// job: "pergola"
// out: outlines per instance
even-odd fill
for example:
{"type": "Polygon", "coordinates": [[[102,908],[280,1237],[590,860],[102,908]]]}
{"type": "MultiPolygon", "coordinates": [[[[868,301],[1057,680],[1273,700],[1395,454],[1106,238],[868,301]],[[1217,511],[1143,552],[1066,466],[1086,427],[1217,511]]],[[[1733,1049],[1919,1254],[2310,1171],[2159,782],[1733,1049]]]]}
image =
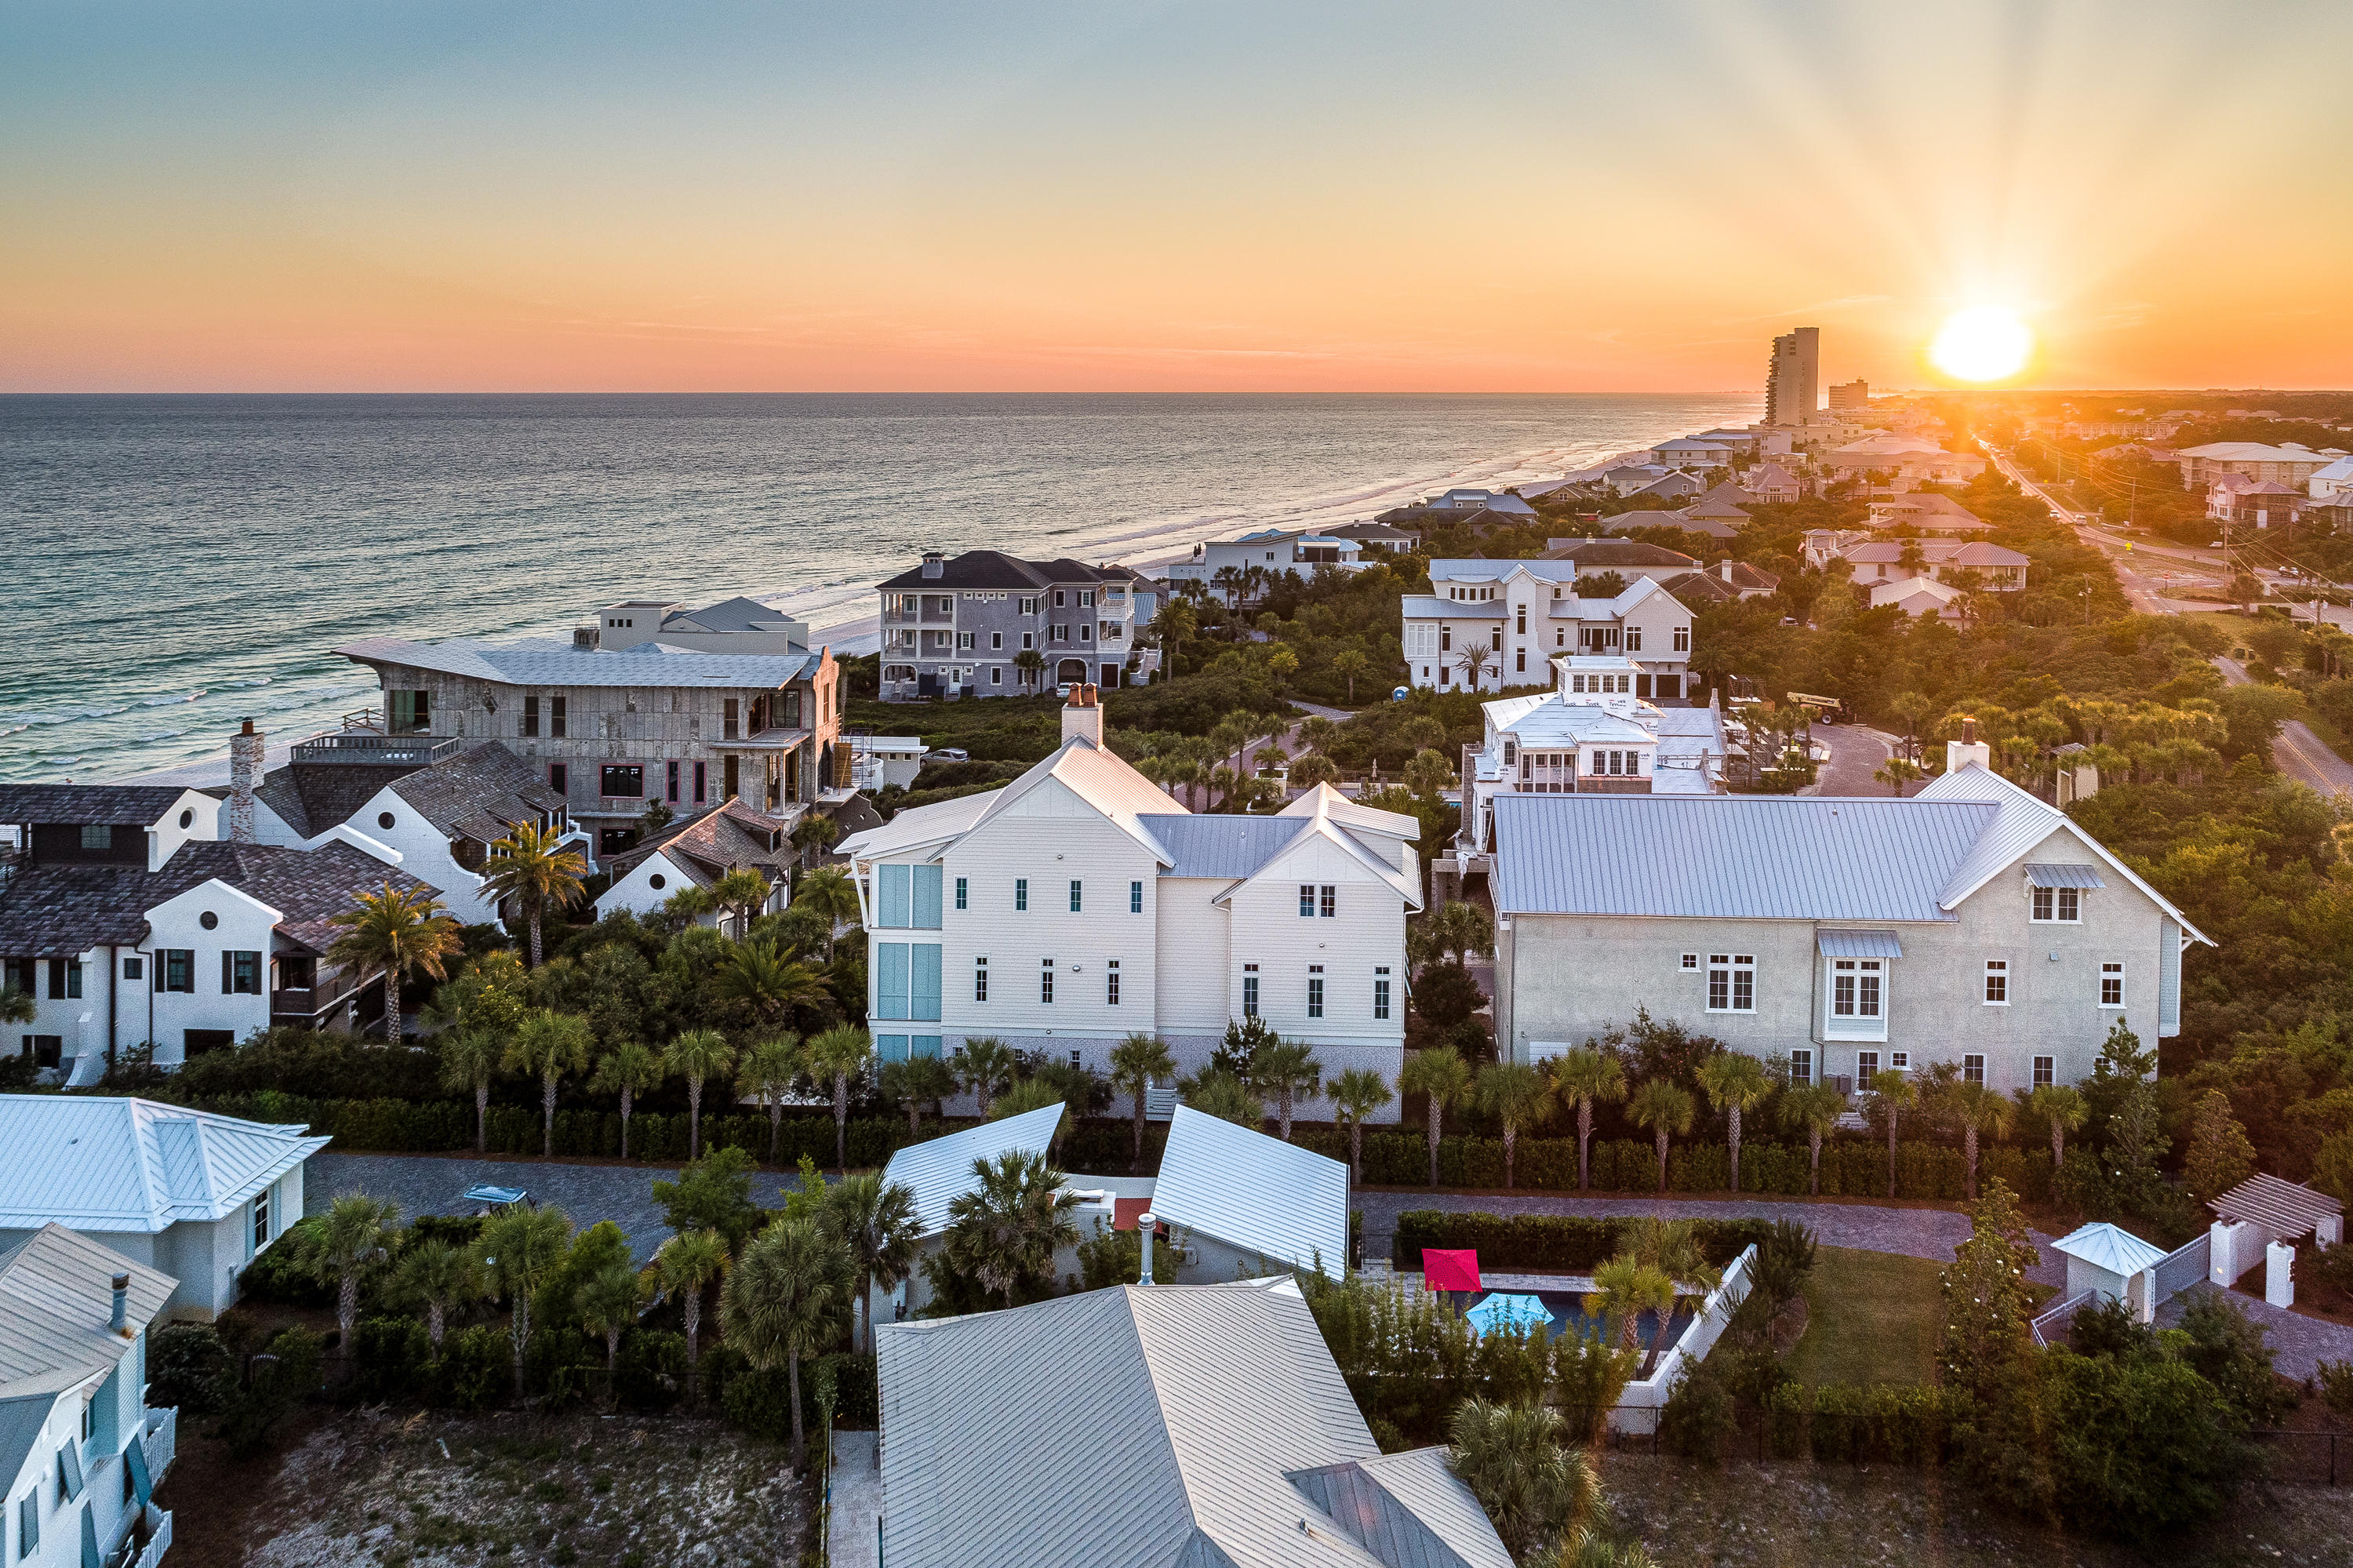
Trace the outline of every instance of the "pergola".
{"type": "Polygon", "coordinates": [[[2210,1202],[2209,1205],[2222,1221],[2246,1223],[2276,1240],[2311,1233],[2323,1247],[2342,1242],[2344,1202],[2330,1195],[2260,1172],[2210,1202]]]}

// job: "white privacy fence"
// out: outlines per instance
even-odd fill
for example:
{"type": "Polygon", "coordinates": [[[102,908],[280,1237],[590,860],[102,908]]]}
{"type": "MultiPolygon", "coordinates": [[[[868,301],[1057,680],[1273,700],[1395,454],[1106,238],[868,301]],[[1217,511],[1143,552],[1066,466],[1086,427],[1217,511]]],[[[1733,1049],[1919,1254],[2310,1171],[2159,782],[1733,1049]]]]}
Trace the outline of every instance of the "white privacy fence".
{"type": "Polygon", "coordinates": [[[2212,1240],[2211,1233],[2202,1233],[2189,1244],[2170,1254],[2151,1268],[2154,1287],[2150,1294],[2152,1310],[2184,1290],[2207,1279],[2211,1262],[2212,1240]]]}
{"type": "Polygon", "coordinates": [[[1752,1243],[1725,1271],[1717,1286],[1708,1293],[1684,1333],[1656,1362],[1649,1376],[1628,1384],[1608,1418],[1611,1431],[1647,1434],[1656,1432],[1659,1414],[1687,1364],[1702,1361],[1720,1337],[1736,1307],[1748,1294],[1757,1250],[1752,1243]]]}
{"type": "Polygon", "coordinates": [[[2031,1319],[2031,1328],[2036,1344],[2043,1348],[2068,1343],[2068,1332],[2075,1312],[2097,1299],[2100,1292],[2087,1289],[2075,1294],[2031,1319]]]}

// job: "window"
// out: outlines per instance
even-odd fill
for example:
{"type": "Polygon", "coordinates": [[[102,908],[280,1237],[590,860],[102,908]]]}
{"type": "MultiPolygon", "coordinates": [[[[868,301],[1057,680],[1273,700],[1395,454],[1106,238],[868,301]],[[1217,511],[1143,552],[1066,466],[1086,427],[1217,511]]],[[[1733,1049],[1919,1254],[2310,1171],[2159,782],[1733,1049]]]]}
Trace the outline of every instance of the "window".
{"type": "Polygon", "coordinates": [[[1030,631],[1024,631],[1021,635],[1021,645],[1024,650],[1029,650],[1035,647],[1035,633],[1030,631]]]}
{"type": "Polygon", "coordinates": [[[1256,965],[1246,965],[1242,982],[1243,999],[1243,1010],[1245,1017],[1255,1017],[1259,1015],[1260,992],[1260,981],[1256,965]]]}
{"type": "Polygon", "coordinates": [[[1709,958],[1707,1012],[1754,1012],[1754,955],[1710,954],[1709,958]]]}
{"type": "Polygon", "coordinates": [[[984,1002],[987,1001],[988,984],[987,958],[979,957],[975,959],[974,983],[974,1001],[984,1002]]]}
{"type": "Polygon", "coordinates": [[[187,949],[162,949],[159,954],[163,970],[163,989],[165,992],[194,993],[194,951],[187,949]]]}
{"type": "MultiPolygon", "coordinates": [[[[560,795],[568,795],[568,768],[566,763],[550,763],[547,770],[550,788],[560,795]]],[[[701,765],[698,764],[698,780],[701,775],[701,765]]]]}
{"type": "Polygon", "coordinates": [[[1311,966],[1307,983],[1306,1015],[1310,1018],[1321,1018],[1324,1016],[1324,980],[1320,965],[1311,966]]]}
{"type": "Polygon", "coordinates": [[[1000,631],[993,631],[990,635],[990,647],[992,651],[1001,651],[1004,645],[1004,634],[1000,631]]]}
{"type": "Polygon", "coordinates": [[[1789,1075],[1792,1085],[1806,1085],[1813,1082],[1813,1052],[1810,1049],[1796,1049],[1789,1053],[1789,1075]]]}
{"type": "Polygon", "coordinates": [[[1003,682],[1003,667],[999,665],[991,665],[989,669],[990,683],[994,685],[1001,685],[1003,682]]]}
{"type": "Polygon", "coordinates": [[[957,632],[955,638],[955,647],[958,652],[976,651],[976,634],[972,632],[957,632]]]}
{"type": "Polygon", "coordinates": [[[1908,1052],[1903,1051],[1890,1052],[1890,1070],[1901,1072],[1909,1072],[1908,1052]]]}
{"type": "Polygon", "coordinates": [[[395,734],[423,733],[430,728],[429,692],[418,690],[395,690],[390,693],[390,726],[395,734]]]}
{"type": "Polygon", "coordinates": [[[2032,1087],[2051,1087],[2055,1082],[2055,1058],[2050,1055],[2037,1055],[2032,1058],[2032,1087]]]}
{"type": "Polygon", "coordinates": [[[1079,879],[1071,879],[1069,883],[1069,912],[1082,913],[1082,882],[1079,879]]]}
{"type": "Polygon", "coordinates": [[[111,824],[82,824],[79,829],[79,846],[85,850],[107,850],[112,847],[112,828],[111,824]]]}
{"type": "Polygon", "coordinates": [[[257,951],[224,951],[222,955],[222,994],[260,994],[261,954],[257,951]]]}
{"type": "Polygon", "coordinates": [[[1017,878],[1015,884],[1015,894],[1014,906],[1016,912],[1027,912],[1029,885],[1027,878],[1017,878]]]}
{"type": "Polygon", "coordinates": [[[127,981],[137,981],[143,980],[143,960],[137,957],[125,957],[122,961],[122,979],[127,981]]]}
{"type": "Polygon", "coordinates": [[[641,798],[644,792],[642,766],[608,764],[599,767],[600,795],[607,797],[641,798]]]}
{"type": "Polygon", "coordinates": [[[1133,880],[1130,885],[1129,906],[1131,914],[1142,914],[1144,907],[1144,883],[1139,880],[1133,880]]]}
{"type": "Polygon", "coordinates": [[[1856,1081],[1858,1088],[1869,1088],[1871,1080],[1880,1072],[1880,1054],[1874,1051],[1857,1052],[1856,1062],[1856,1081]]]}
{"type": "Polygon", "coordinates": [[[1054,1001],[1054,962],[1050,958],[1041,960],[1040,981],[1040,1003],[1050,1004],[1054,1001]]]}
{"type": "Polygon", "coordinates": [[[1375,968],[1373,984],[1373,1018],[1377,1021],[1388,1021],[1391,1016],[1391,991],[1390,969],[1386,965],[1375,968]]]}
{"type": "Polygon", "coordinates": [[[1966,1083],[1980,1086],[1985,1084],[1985,1056],[1978,1054],[1967,1054],[1963,1059],[1963,1076],[1966,1083]]]}
{"type": "Polygon", "coordinates": [[[269,1238],[269,1220],[270,1191],[266,1188],[254,1197],[252,1207],[252,1251],[259,1252],[266,1246],[269,1238]]]}
{"type": "MultiPolygon", "coordinates": [[[[1018,601],[1019,615],[1032,615],[1037,613],[1039,600],[1034,597],[1020,597],[1018,601]]],[[[1026,641],[1024,645],[1028,646],[1026,641]]]]}
{"type": "Polygon", "coordinates": [[[2006,960],[1986,960],[1984,967],[1984,986],[1983,1000],[1986,1005],[2007,1005],[2009,1001],[2007,991],[2008,973],[2006,960]]]}
{"type": "Polygon", "coordinates": [[[2118,1008],[2124,1006],[2124,965],[2120,963],[2103,963],[2101,967],[2100,988],[2100,1005],[2105,1008],[2118,1008]]]}
{"type": "Polygon", "coordinates": [[[1066,590],[1053,590],[1053,604],[1055,608],[1063,608],[1068,603],[1066,590]]]}
{"type": "Polygon", "coordinates": [[[1108,961],[1106,969],[1106,1001],[1108,1005],[1119,1006],[1121,977],[1119,960],[1113,959],[1108,961]]]}
{"type": "Polygon", "coordinates": [[[1301,917],[1313,918],[1315,912],[1315,885],[1308,884],[1299,885],[1299,914],[1301,917]]]}
{"type": "Polygon", "coordinates": [[[1079,622],[1078,627],[1079,641],[1082,642],[1091,641],[1092,638],[1093,623],[1090,622],[1079,622]]]}
{"type": "Polygon", "coordinates": [[[698,760],[692,764],[692,800],[697,804],[704,803],[707,796],[707,763],[698,760]]]}
{"type": "Polygon", "coordinates": [[[738,739],[740,727],[739,699],[731,697],[723,700],[723,739],[738,739]]]}
{"type": "Polygon", "coordinates": [[[561,694],[552,694],[549,700],[550,714],[549,732],[550,737],[564,738],[567,734],[567,698],[561,694]]]}
{"type": "Polygon", "coordinates": [[[1679,626],[1672,630],[1672,652],[1688,652],[1690,648],[1690,630],[1688,626],[1679,626]]]}
{"type": "Polygon", "coordinates": [[[17,1556],[20,1561],[30,1559],[37,1552],[40,1542],[40,1497],[37,1489],[25,1495],[18,1503],[18,1544],[17,1556]]]}
{"type": "Polygon", "coordinates": [[[1828,1033],[1883,1036],[1885,1029],[1883,1004],[1884,960],[1877,959],[1835,959],[1831,960],[1831,978],[1828,1033]]]}
{"type": "Polygon", "coordinates": [[[519,732],[522,737],[535,737],[539,735],[540,722],[540,698],[537,693],[525,693],[524,697],[519,732]]]}
{"type": "Polygon", "coordinates": [[[2031,919],[2038,923],[2079,923],[2081,918],[2080,906],[2081,889],[2068,887],[2053,888],[2037,887],[2032,890],[2031,919]]]}
{"type": "Polygon", "coordinates": [[[1515,651],[1515,673],[1525,673],[1526,669],[1526,652],[1523,649],[1515,651]]]}
{"type": "Polygon", "coordinates": [[[680,799],[681,764],[673,760],[665,764],[665,800],[675,804],[680,799]]]}
{"type": "Polygon", "coordinates": [[[1629,625],[1625,630],[1624,641],[1625,651],[1629,652],[1641,652],[1642,645],[1642,630],[1639,626],[1629,625]]]}
{"type": "Polygon", "coordinates": [[[1320,887],[1319,897],[1320,905],[1319,911],[1321,917],[1335,917],[1336,914],[1336,885],[1324,885],[1320,887]]]}
{"type": "Polygon", "coordinates": [[[960,876],[955,879],[954,891],[954,907],[961,912],[968,908],[968,878],[960,876]]]}
{"type": "Polygon", "coordinates": [[[1685,971],[1696,971],[1699,967],[1699,956],[1695,953],[1683,953],[1681,957],[1681,969],[1685,971]]]}
{"type": "Polygon", "coordinates": [[[79,999],[83,993],[83,974],[81,962],[73,959],[53,959],[49,960],[48,994],[51,1000],[79,999]]]}
{"type": "Polygon", "coordinates": [[[941,950],[937,944],[880,942],[871,944],[873,966],[876,1015],[884,1019],[936,1021],[941,1015],[941,950]]]}
{"type": "Polygon", "coordinates": [[[1050,640],[1056,642],[1065,642],[1069,641],[1069,629],[1067,623],[1050,623],[1049,630],[1050,640]]]}

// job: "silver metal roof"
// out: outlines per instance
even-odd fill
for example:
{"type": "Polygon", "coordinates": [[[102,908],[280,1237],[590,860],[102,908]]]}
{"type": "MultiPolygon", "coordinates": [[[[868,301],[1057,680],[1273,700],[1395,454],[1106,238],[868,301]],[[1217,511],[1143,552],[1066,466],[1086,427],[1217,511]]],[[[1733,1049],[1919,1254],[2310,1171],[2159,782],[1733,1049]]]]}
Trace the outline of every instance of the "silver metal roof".
{"type": "Polygon", "coordinates": [[[1263,1255],[1275,1268],[1315,1268],[1338,1278],[1346,1267],[1349,1187],[1347,1165],[1179,1104],[1174,1113],[1153,1199],[1153,1213],[1164,1223],[1184,1226],[1239,1250],[1263,1255]]]}
{"type": "Polygon", "coordinates": [[[975,1163],[1017,1150],[1044,1156],[1065,1109],[1057,1104],[900,1149],[886,1165],[882,1177],[885,1186],[895,1183],[906,1186],[913,1196],[919,1236],[931,1236],[947,1229],[949,1202],[976,1186],[975,1163]]]}
{"type": "Polygon", "coordinates": [[[1308,822],[1301,817],[1191,814],[1153,815],[1139,819],[1176,863],[1160,873],[1166,876],[1235,879],[1250,876],[1278,851],[1289,844],[1308,822]]]}
{"type": "Polygon", "coordinates": [[[1944,921],[1955,918],[1938,897],[1998,814],[1993,802],[1752,796],[1514,795],[1497,795],[1492,804],[1497,849],[1493,895],[1500,913],[1839,920],[1944,921]]]}
{"type": "Polygon", "coordinates": [[[0,1398],[55,1393],[106,1372],[132,1348],[132,1342],[110,1331],[112,1278],[128,1275],[127,1321],[135,1331],[162,1309],[178,1281],[63,1226],[50,1223],[0,1255],[0,1398]]]}
{"type": "Polygon", "coordinates": [[[2035,887],[2054,888],[2100,889],[2106,886],[2096,869],[2089,865],[2029,863],[2025,868],[2029,883],[2035,887]]]}
{"type": "Polygon", "coordinates": [[[0,1096],[0,1228],[33,1228],[53,1221],[84,1231],[156,1233],[181,1220],[218,1220],[331,1141],[325,1137],[306,1137],[302,1127],[263,1124],[132,1097],[0,1096]]]}
{"type": "Polygon", "coordinates": [[[1822,955],[1833,958],[1862,959],[1900,959],[1903,955],[1899,938],[1894,931],[1824,930],[1818,933],[1818,949],[1822,955]]]}
{"type": "Polygon", "coordinates": [[[676,687],[729,689],[777,688],[807,675],[818,665],[818,654],[760,655],[644,652],[607,652],[550,648],[521,648],[462,640],[427,643],[395,638],[366,638],[337,647],[334,652],[363,663],[407,667],[507,684],[548,687],[676,687]]]}

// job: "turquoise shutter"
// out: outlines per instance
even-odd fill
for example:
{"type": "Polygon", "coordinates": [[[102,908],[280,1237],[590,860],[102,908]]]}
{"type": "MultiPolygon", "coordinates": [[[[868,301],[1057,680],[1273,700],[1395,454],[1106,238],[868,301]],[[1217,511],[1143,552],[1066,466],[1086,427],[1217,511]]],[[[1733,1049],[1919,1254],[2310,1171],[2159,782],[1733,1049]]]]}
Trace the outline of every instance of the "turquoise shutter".
{"type": "Polygon", "coordinates": [[[942,867],[936,863],[913,866],[913,911],[911,924],[921,928],[938,929],[943,926],[942,895],[942,867]]]}
{"type": "Polygon", "coordinates": [[[906,865],[885,864],[879,868],[878,924],[885,927],[905,927],[911,924],[911,890],[912,874],[916,868],[906,865]]]}
{"type": "Polygon", "coordinates": [[[143,1440],[133,1440],[124,1450],[124,1457],[129,1468],[136,1502],[142,1507],[149,1502],[153,1490],[153,1482],[144,1456],[143,1440]]]}
{"type": "Polygon", "coordinates": [[[912,1010],[905,1015],[913,1020],[938,1021],[942,1014],[942,948],[934,943],[912,946],[910,988],[912,1010]]]}
{"type": "Polygon", "coordinates": [[[874,946],[876,959],[876,1005],[878,1017],[888,1020],[902,1020],[909,1017],[909,948],[906,943],[879,943],[874,946]]]}

